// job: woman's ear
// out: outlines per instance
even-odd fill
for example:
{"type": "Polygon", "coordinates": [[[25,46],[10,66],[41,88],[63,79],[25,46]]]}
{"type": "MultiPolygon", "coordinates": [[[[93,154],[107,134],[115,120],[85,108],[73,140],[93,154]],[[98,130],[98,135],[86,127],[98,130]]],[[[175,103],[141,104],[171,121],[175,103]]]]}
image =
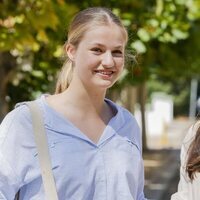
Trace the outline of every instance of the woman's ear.
{"type": "Polygon", "coordinates": [[[76,49],[74,45],[70,44],[68,44],[65,46],[65,50],[69,59],[72,61],[74,61],[76,49]]]}

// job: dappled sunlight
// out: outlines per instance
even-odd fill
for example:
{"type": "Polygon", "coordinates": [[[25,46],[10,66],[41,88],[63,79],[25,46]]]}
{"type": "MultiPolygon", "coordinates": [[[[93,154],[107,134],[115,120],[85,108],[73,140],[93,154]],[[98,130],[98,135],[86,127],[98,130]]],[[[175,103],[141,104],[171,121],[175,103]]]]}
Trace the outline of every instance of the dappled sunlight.
{"type": "Polygon", "coordinates": [[[163,190],[165,188],[165,184],[157,183],[149,183],[148,185],[150,189],[155,190],[163,190]]]}
{"type": "Polygon", "coordinates": [[[144,166],[149,167],[157,167],[161,165],[160,161],[152,160],[144,160],[144,166]]]}

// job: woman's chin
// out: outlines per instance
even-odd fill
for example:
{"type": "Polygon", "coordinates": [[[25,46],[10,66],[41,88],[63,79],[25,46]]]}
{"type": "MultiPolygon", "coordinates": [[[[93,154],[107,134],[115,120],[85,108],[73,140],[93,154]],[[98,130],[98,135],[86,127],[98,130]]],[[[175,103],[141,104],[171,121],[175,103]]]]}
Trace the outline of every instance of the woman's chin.
{"type": "Polygon", "coordinates": [[[114,84],[114,82],[113,81],[109,81],[103,80],[105,81],[102,81],[95,84],[99,86],[99,87],[103,89],[107,89],[111,88],[114,84]]]}

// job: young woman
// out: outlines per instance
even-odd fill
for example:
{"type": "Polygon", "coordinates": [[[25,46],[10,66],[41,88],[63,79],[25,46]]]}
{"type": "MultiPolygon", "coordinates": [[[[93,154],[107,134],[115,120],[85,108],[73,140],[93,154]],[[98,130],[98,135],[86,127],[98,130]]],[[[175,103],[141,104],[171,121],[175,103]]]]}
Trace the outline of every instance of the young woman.
{"type": "MultiPolygon", "coordinates": [[[[139,129],[135,119],[128,111],[105,98],[106,92],[117,80],[123,69],[125,56],[125,49],[128,37],[127,32],[121,22],[109,9],[96,7],[98,8],[89,8],[78,13],[74,18],[69,29],[67,41],[64,48],[67,58],[60,75],[54,95],[44,95],[36,101],[43,112],[44,124],[48,140],[49,150],[57,192],[60,200],[145,200],[143,192],[144,182],[141,137],[139,129]]],[[[9,113],[5,118],[0,128],[0,199],[12,200],[17,192],[20,188],[20,199],[27,200],[36,199],[41,200],[45,199],[44,191],[33,133],[29,108],[25,105],[21,105],[9,113]]]]}
{"type": "Polygon", "coordinates": [[[181,151],[181,160],[180,175],[180,179],[177,193],[173,194],[171,198],[171,200],[199,200],[200,196],[200,121],[198,121],[195,125],[191,127],[183,142],[182,148],[181,151]]]}

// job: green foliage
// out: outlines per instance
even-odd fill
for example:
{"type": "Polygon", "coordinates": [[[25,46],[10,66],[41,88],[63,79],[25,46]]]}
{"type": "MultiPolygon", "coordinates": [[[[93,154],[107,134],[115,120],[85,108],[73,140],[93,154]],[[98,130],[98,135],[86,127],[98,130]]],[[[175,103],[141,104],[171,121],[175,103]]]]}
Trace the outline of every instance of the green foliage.
{"type": "Polygon", "coordinates": [[[66,39],[66,30],[70,20],[77,10],[76,6],[67,4],[63,0],[54,1],[46,0],[42,1],[38,0],[18,0],[15,4],[10,1],[4,1],[0,3],[0,8],[2,12],[0,14],[0,51],[5,52],[10,51],[13,57],[15,57],[17,61],[17,67],[15,70],[15,75],[10,77],[8,88],[8,95],[11,99],[11,103],[12,105],[19,101],[26,99],[31,99],[40,92],[46,92],[53,89],[52,85],[55,81],[57,71],[62,65],[60,58],[62,54],[62,46],[66,39]]]}
{"type": "Polygon", "coordinates": [[[199,69],[200,61],[199,57],[200,47],[199,29],[200,25],[200,0],[139,0],[112,0],[108,1],[100,0],[81,1],[77,0],[70,0],[66,1],[62,0],[18,0],[14,2],[9,0],[2,0],[0,4],[0,51],[3,52],[9,51],[16,59],[18,67],[14,69],[14,76],[10,76],[8,91],[12,103],[26,99],[30,99],[40,92],[52,91],[58,69],[61,67],[62,63],[60,59],[62,52],[62,46],[67,38],[66,34],[67,28],[72,17],[79,9],[83,9],[92,6],[102,6],[112,8],[113,12],[120,16],[129,33],[130,39],[127,48],[127,53],[135,56],[138,64],[136,65],[134,61],[129,60],[128,65],[123,75],[113,89],[121,89],[128,84],[136,85],[153,77],[160,79],[173,81],[178,76],[182,76],[186,79],[199,75],[199,69]]]}

